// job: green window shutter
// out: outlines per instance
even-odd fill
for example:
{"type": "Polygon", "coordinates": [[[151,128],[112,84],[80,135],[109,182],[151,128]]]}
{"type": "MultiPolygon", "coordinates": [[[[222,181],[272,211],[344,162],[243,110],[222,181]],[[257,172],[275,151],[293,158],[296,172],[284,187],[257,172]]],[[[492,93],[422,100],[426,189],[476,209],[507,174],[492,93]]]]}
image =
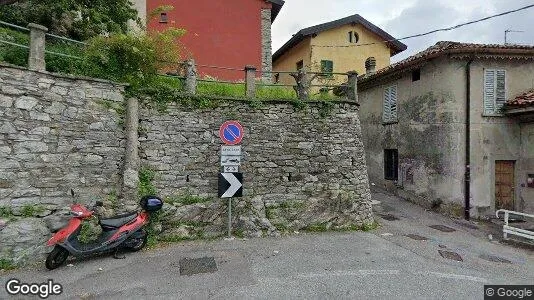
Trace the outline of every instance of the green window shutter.
{"type": "Polygon", "coordinates": [[[321,73],[325,73],[324,76],[332,76],[333,68],[333,61],[327,60],[321,60],[321,73]]]}
{"type": "Polygon", "coordinates": [[[326,67],[327,61],[325,60],[321,60],[321,72],[324,73],[326,72],[326,67]]]}
{"type": "Polygon", "coordinates": [[[386,88],[384,91],[383,110],[383,122],[385,123],[389,122],[391,118],[390,109],[390,104],[389,106],[390,100],[390,96],[391,98],[390,92],[390,88],[386,88]]]}
{"type": "Polygon", "coordinates": [[[496,112],[499,112],[504,106],[506,102],[506,71],[504,70],[497,70],[496,73],[496,89],[495,93],[496,95],[495,102],[495,106],[496,112]]]}
{"type": "Polygon", "coordinates": [[[495,105],[495,101],[496,95],[495,91],[496,71],[487,69],[484,73],[484,114],[494,114],[496,109],[495,105]]]}
{"type": "Polygon", "coordinates": [[[329,73],[333,73],[333,61],[327,61],[327,72],[329,73]]]}
{"type": "Polygon", "coordinates": [[[397,87],[396,85],[390,87],[390,94],[389,102],[390,110],[390,121],[397,121],[397,87]]]}

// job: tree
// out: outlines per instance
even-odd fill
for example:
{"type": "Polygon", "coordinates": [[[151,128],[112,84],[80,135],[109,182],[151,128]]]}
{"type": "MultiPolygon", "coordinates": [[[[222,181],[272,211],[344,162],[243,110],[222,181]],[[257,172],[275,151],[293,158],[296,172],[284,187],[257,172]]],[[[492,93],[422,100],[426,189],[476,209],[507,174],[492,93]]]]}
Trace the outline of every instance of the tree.
{"type": "Polygon", "coordinates": [[[0,0],[0,20],[12,23],[22,26],[32,22],[45,26],[49,28],[49,32],[70,37],[74,39],[84,40],[101,34],[124,33],[128,30],[127,20],[134,20],[139,23],[137,12],[134,8],[130,0],[56,0],[52,1],[46,0],[0,0]]]}
{"type": "Polygon", "coordinates": [[[0,5],[5,5],[14,3],[20,1],[18,0],[0,0],[0,5]]]}

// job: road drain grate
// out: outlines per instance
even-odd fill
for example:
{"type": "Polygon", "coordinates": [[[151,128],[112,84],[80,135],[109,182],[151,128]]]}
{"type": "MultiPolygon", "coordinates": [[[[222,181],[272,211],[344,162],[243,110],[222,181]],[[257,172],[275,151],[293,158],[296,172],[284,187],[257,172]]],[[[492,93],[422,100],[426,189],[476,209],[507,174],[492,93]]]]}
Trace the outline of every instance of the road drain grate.
{"type": "Polygon", "coordinates": [[[380,214],[379,216],[383,219],[390,221],[394,221],[399,220],[399,218],[391,214],[380,214]]]}
{"type": "Polygon", "coordinates": [[[217,271],[217,266],[214,257],[204,257],[202,258],[184,258],[179,261],[180,271],[180,275],[191,275],[203,273],[212,273],[217,271]]]}
{"type": "Polygon", "coordinates": [[[462,257],[457,253],[455,252],[443,250],[438,250],[438,251],[443,258],[459,261],[463,261],[462,257]]]}
{"type": "Polygon", "coordinates": [[[428,227],[444,232],[452,232],[456,231],[456,230],[447,226],[443,225],[432,225],[428,227]]]}
{"type": "Polygon", "coordinates": [[[505,263],[512,264],[512,262],[511,261],[501,257],[490,255],[483,254],[479,256],[479,258],[492,262],[505,263]]]}
{"type": "Polygon", "coordinates": [[[415,240],[424,241],[428,240],[428,238],[426,238],[426,237],[415,234],[409,234],[405,235],[405,236],[415,240]]]}

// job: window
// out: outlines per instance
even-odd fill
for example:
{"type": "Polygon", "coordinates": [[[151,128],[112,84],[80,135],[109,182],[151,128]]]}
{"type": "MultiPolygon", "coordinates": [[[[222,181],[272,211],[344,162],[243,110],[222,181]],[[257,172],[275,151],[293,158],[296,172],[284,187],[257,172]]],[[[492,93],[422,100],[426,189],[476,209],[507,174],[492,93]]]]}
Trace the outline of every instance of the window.
{"type": "Polygon", "coordinates": [[[159,22],[162,23],[166,23],[168,22],[168,18],[167,13],[163,12],[160,14],[160,18],[159,22]]]}
{"type": "Polygon", "coordinates": [[[397,87],[398,86],[394,85],[385,89],[384,93],[383,112],[383,123],[393,123],[398,121],[397,114],[397,87]]]}
{"type": "Polygon", "coordinates": [[[358,36],[357,32],[353,31],[349,31],[348,34],[348,39],[349,43],[357,43],[359,39],[359,34],[358,36]]]}
{"type": "Polygon", "coordinates": [[[500,111],[503,107],[506,101],[506,70],[484,69],[484,115],[499,115],[500,111]]]}
{"type": "Polygon", "coordinates": [[[418,81],[420,80],[421,72],[420,74],[420,69],[417,69],[412,71],[412,82],[418,81]]]}
{"type": "Polygon", "coordinates": [[[303,64],[303,60],[300,60],[300,61],[296,63],[296,67],[297,71],[303,69],[304,65],[303,64]]]}
{"type": "Polygon", "coordinates": [[[322,76],[327,77],[332,77],[333,75],[333,61],[329,60],[321,60],[321,73],[324,73],[320,75],[322,76]]]}
{"type": "Polygon", "coordinates": [[[384,176],[386,180],[398,180],[398,150],[396,149],[384,149],[384,176]]]}

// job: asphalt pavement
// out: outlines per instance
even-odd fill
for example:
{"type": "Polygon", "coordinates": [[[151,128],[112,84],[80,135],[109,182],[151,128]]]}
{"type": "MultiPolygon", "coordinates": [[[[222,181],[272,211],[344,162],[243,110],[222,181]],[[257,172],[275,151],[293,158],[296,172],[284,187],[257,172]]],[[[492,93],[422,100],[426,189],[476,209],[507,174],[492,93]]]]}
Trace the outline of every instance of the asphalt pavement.
{"type": "MultiPolygon", "coordinates": [[[[369,232],[296,233],[276,238],[267,238],[185,242],[161,248],[126,255],[126,259],[115,259],[109,256],[71,262],[73,266],[64,266],[51,272],[41,266],[0,274],[0,283],[15,278],[28,283],[51,280],[63,286],[63,294],[48,299],[484,299],[484,284],[534,284],[534,254],[532,250],[516,248],[488,238],[475,224],[460,222],[383,193],[374,193],[375,209],[380,226],[377,230],[369,232]]],[[[8,295],[5,288],[0,288],[0,299],[25,299],[8,295]]]]}

